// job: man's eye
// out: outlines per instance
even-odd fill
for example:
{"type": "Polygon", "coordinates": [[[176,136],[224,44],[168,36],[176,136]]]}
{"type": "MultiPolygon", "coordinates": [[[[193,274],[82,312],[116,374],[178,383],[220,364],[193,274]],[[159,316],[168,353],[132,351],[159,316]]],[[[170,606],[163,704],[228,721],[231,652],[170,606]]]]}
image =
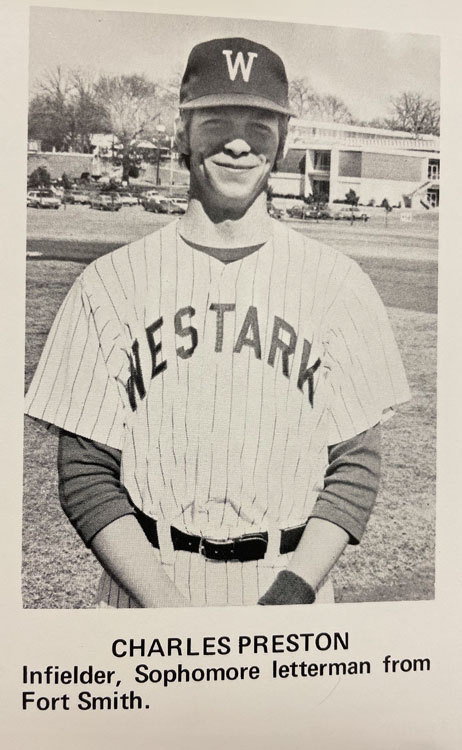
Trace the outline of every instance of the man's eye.
{"type": "Polygon", "coordinates": [[[256,123],[251,126],[251,131],[256,134],[259,135],[267,135],[271,133],[271,129],[267,126],[263,124],[259,123],[256,123]]]}
{"type": "Polygon", "coordinates": [[[217,130],[223,127],[223,122],[220,120],[210,120],[203,123],[203,126],[210,130],[217,130]]]}

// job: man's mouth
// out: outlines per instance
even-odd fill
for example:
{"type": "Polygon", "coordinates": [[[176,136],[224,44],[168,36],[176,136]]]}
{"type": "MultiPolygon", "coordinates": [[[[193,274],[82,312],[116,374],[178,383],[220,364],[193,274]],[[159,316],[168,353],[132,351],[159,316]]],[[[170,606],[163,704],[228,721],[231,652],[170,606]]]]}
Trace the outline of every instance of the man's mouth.
{"type": "Polygon", "coordinates": [[[214,165],[223,168],[236,171],[247,171],[255,168],[258,164],[247,164],[227,162],[217,161],[213,161],[214,165]]]}

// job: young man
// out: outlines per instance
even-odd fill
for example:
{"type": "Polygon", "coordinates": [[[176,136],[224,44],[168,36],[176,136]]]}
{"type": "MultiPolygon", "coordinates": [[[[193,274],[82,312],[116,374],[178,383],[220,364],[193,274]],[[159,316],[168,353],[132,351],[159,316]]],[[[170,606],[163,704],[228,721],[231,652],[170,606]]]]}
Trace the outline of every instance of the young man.
{"type": "Polygon", "coordinates": [[[104,566],[98,599],[101,606],[138,607],[311,603],[334,600],[328,574],[347,543],[359,542],[377,492],[380,458],[380,423],[393,405],[409,398],[406,379],[384,308],[368,278],[352,260],[269,219],[266,208],[266,184],[284,145],[289,115],[287,80],[282,60],[266,47],[245,39],[235,38],[209,41],[192,49],[181,87],[178,147],[190,171],[190,203],[185,216],[162,230],[96,260],[77,279],[57,316],[27,398],[28,414],[60,428],[59,466],[61,502],[73,525],[104,566]]]}

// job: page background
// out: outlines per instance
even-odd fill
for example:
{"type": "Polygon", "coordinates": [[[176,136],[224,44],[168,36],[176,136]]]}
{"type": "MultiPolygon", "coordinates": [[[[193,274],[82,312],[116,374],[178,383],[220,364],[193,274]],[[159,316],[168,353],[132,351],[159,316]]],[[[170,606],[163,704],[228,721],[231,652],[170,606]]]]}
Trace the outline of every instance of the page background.
{"type": "MultiPolygon", "coordinates": [[[[442,76],[444,197],[440,211],[439,402],[436,601],[429,602],[358,604],[314,608],[179,610],[98,612],[22,610],[20,594],[21,540],[22,426],[24,325],[25,229],[24,181],[26,176],[28,8],[20,3],[4,3],[1,28],[2,80],[9,107],[3,126],[2,162],[9,181],[1,187],[5,214],[1,284],[3,304],[3,369],[2,410],[5,425],[2,438],[3,553],[4,566],[2,607],[3,657],[0,700],[4,716],[0,730],[5,746],[45,748],[79,746],[122,748],[135,741],[139,747],[198,748],[210,743],[223,748],[242,746],[337,748],[455,748],[460,746],[461,655],[460,638],[460,560],[458,533],[461,511],[456,484],[461,410],[457,400],[461,358],[458,331],[461,267],[457,180],[460,163],[457,142],[461,114],[460,87],[460,10],[451,2],[389,2],[385,5],[362,2],[310,4],[291,1],[277,7],[261,2],[236,2],[220,9],[221,15],[442,34],[442,76]],[[346,631],[350,633],[349,659],[370,659],[377,669],[371,677],[320,680],[270,680],[158,688],[150,690],[155,709],[144,712],[21,712],[20,703],[22,664],[42,669],[48,664],[114,667],[133,689],[133,664],[123,659],[116,666],[109,647],[115,637],[190,637],[197,640],[205,636],[346,631]],[[386,676],[378,669],[386,653],[396,658],[431,658],[431,673],[386,676]]],[[[193,9],[184,2],[158,2],[154,5],[135,1],[126,9],[214,15],[218,9],[209,2],[196,2],[193,9]]],[[[258,664],[269,674],[271,657],[248,656],[244,661],[234,654],[216,661],[221,664],[258,664]]],[[[74,3],[70,7],[123,10],[116,2],[74,3]]],[[[184,666],[198,666],[201,659],[189,659],[184,666]]],[[[279,654],[280,661],[290,662],[291,654],[279,654]]],[[[325,660],[336,660],[329,652],[325,660]]]]}

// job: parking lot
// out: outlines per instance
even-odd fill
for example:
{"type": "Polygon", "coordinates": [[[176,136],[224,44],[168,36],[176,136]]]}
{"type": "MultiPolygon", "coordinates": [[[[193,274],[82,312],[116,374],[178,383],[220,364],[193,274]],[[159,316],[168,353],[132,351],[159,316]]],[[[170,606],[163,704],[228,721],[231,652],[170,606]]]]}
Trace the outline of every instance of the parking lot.
{"type": "MultiPolygon", "coordinates": [[[[373,212],[368,222],[324,221],[281,219],[298,230],[355,257],[375,257],[398,258],[416,261],[421,260],[437,260],[438,248],[438,214],[416,213],[410,222],[401,222],[400,211],[393,212],[385,218],[383,211],[373,212]]],[[[109,244],[114,247],[139,238],[164,225],[175,217],[145,211],[142,206],[124,207],[119,212],[100,212],[83,205],[68,205],[56,211],[27,208],[27,236],[29,253],[40,252],[37,248],[37,240],[72,241],[109,244]]]]}

